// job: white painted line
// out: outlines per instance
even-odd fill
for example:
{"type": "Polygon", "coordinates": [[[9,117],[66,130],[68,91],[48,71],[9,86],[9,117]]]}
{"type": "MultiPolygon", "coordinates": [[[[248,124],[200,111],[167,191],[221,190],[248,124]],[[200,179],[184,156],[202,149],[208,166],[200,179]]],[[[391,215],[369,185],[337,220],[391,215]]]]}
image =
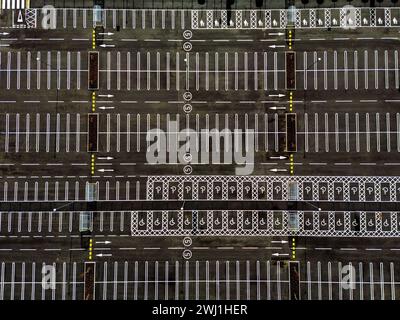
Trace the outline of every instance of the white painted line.
{"type": "Polygon", "coordinates": [[[348,90],[348,59],[347,50],[344,50],[344,79],[345,85],[344,83],[345,90],[348,90]]]}
{"type": "Polygon", "coordinates": [[[376,144],[377,152],[380,152],[380,120],[379,113],[376,113],[376,144]]]}
{"type": "Polygon", "coordinates": [[[369,280],[370,286],[370,300],[374,300],[374,279],[373,268],[373,264],[371,261],[369,264],[369,276],[370,282],[369,280]]]}
{"type": "Polygon", "coordinates": [[[374,50],[374,57],[375,65],[374,63],[375,79],[375,89],[378,89],[379,82],[378,79],[378,71],[379,67],[378,62],[378,51],[376,50],[374,50]]]}
{"type": "Polygon", "coordinates": [[[389,73],[388,66],[388,52],[386,49],[384,52],[385,74],[385,89],[389,89],[389,78],[388,71],[389,73]]]}
{"type": "Polygon", "coordinates": [[[370,128],[369,113],[366,113],[366,151],[369,152],[370,152],[370,128]]]}
{"type": "Polygon", "coordinates": [[[386,114],[386,151],[389,152],[391,151],[390,140],[390,114],[388,111],[386,114]]]}
{"type": "Polygon", "coordinates": [[[354,73],[354,79],[355,89],[358,90],[358,52],[359,51],[355,50],[353,55],[354,73]]]}
{"type": "Polygon", "coordinates": [[[394,52],[395,68],[395,88],[398,89],[399,89],[399,69],[398,58],[399,60],[398,54],[398,50],[395,50],[394,52]]]}
{"type": "Polygon", "coordinates": [[[318,65],[318,58],[317,53],[318,52],[314,51],[314,61],[313,59],[314,63],[314,90],[317,90],[318,88],[318,79],[317,75],[318,65]]]}
{"type": "Polygon", "coordinates": [[[337,52],[338,51],[334,50],[334,89],[337,90],[338,88],[338,82],[337,65],[337,52]]]}
{"type": "Polygon", "coordinates": [[[391,292],[391,300],[395,300],[396,298],[395,282],[395,278],[394,263],[392,262],[390,262],[390,274],[391,292]]]}

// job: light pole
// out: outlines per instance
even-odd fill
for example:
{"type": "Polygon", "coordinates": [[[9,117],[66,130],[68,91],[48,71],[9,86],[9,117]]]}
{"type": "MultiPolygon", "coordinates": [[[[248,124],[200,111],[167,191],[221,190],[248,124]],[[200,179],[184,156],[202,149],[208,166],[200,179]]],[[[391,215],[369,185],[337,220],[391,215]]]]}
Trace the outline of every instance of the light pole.
{"type": "Polygon", "coordinates": [[[182,212],[184,210],[184,206],[186,201],[184,200],[180,209],[182,212]]]}
{"type": "Polygon", "coordinates": [[[310,68],[311,68],[320,61],[323,59],[319,57],[315,60],[315,61],[310,64],[305,70],[305,72],[308,72],[310,68]]]}
{"type": "Polygon", "coordinates": [[[53,212],[55,212],[62,208],[63,208],[70,205],[71,204],[77,201],[71,201],[69,202],[68,202],[65,204],[59,207],[55,208],[53,208],[53,212]]]}
{"type": "Polygon", "coordinates": [[[304,201],[305,203],[313,207],[319,211],[322,211],[322,208],[318,207],[311,203],[307,201],[304,201]]]}

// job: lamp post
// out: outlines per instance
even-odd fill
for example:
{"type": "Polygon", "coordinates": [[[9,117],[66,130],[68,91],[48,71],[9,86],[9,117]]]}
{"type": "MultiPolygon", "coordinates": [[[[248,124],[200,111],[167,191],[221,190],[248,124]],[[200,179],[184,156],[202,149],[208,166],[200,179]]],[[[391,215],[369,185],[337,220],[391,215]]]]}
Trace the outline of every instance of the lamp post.
{"type": "Polygon", "coordinates": [[[318,207],[311,203],[307,201],[304,201],[305,203],[318,210],[318,211],[322,211],[322,208],[318,207]]]}
{"type": "Polygon", "coordinates": [[[65,204],[59,207],[53,208],[53,212],[55,212],[62,208],[66,207],[73,203],[77,202],[78,201],[72,201],[68,202],[65,204]]]}

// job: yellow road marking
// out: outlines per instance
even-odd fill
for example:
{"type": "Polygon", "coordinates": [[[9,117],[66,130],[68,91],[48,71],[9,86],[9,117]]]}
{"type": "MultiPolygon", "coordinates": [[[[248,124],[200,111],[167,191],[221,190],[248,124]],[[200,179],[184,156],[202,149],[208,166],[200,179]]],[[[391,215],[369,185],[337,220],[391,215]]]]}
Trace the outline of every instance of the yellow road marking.
{"type": "Polygon", "coordinates": [[[91,174],[94,175],[95,173],[95,156],[93,153],[91,156],[91,174]]]}
{"type": "Polygon", "coordinates": [[[294,155],[292,154],[290,154],[289,158],[290,174],[293,175],[294,175],[294,155]]]}
{"type": "Polygon", "coordinates": [[[95,112],[96,108],[96,96],[95,92],[92,92],[92,112],[95,112]]]}
{"type": "Polygon", "coordinates": [[[93,241],[91,238],[89,241],[89,260],[92,260],[93,242],[93,241]]]}
{"type": "Polygon", "coordinates": [[[92,31],[92,49],[95,49],[96,47],[96,32],[94,28],[92,31]]]}
{"type": "Polygon", "coordinates": [[[292,238],[291,248],[292,252],[292,259],[295,260],[296,258],[296,243],[295,238],[292,238]]]}

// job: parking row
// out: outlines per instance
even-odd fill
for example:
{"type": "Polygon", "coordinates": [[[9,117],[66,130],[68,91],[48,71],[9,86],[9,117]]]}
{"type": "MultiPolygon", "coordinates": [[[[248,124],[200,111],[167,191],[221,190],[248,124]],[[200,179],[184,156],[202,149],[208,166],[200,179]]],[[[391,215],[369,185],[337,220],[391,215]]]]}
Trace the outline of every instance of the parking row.
{"type": "MultiPolygon", "coordinates": [[[[80,230],[80,212],[76,211],[43,211],[21,212],[9,212],[0,212],[0,237],[23,237],[28,236],[38,237],[55,236],[65,237],[69,236],[78,238],[80,230]]],[[[131,211],[94,211],[90,220],[88,228],[96,234],[111,234],[115,235],[120,234],[129,235],[131,232],[131,211]]]]}
{"type": "MultiPolygon", "coordinates": [[[[78,177],[74,176],[66,177],[62,176],[58,176],[53,179],[49,176],[42,179],[32,179],[26,180],[26,177],[19,179],[12,178],[8,177],[2,177],[4,181],[0,185],[0,201],[7,202],[36,201],[60,201],[70,203],[81,201],[85,201],[87,198],[86,190],[88,187],[89,182],[84,180],[88,177],[82,176],[78,177]]],[[[95,180],[90,182],[94,184],[95,188],[96,200],[100,200],[104,201],[111,200],[139,200],[144,198],[145,187],[140,179],[135,178],[114,180],[109,178],[95,180]]]]}
{"type": "MultiPolygon", "coordinates": [[[[285,90],[287,70],[285,62],[285,52],[275,51],[244,51],[222,50],[212,51],[198,44],[190,45],[189,52],[169,51],[105,51],[100,53],[99,59],[100,87],[109,90],[148,91],[170,91],[190,90],[194,92],[203,91],[248,91],[285,90]]],[[[296,85],[297,90],[362,90],[399,89],[399,57],[398,50],[380,49],[366,50],[300,51],[295,53],[296,85]]],[[[82,51],[71,52],[57,51],[9,51],[0,54],[0,62],[2,66],[0,70],[0,88],[11,90],[80,90],[87,88],[87,76],[88,70],[87,53],[82,51]]]]}
{"type": "MultiPolygon", "coordinates": [[[[142,29],[181,30],[191,27],[191,10],[155,9],[112,9],[72,8],[54,8],[54,15],[52,18],[57,28],[66,29],[91,29],[100,24],[105,28],[123,30],[142,29]]],[[[41,11],[36,9],[36,20],[42,17],[41,11]]],[[[36,26],[40,27],[42,26],[39,22],[36,26]]]]}
{"type": "Polygon", "coordinates": [[[188,200],[250,200],[297,201],[323,201],[368,202],[391,202],[400,200],[400,180],[396,177],[360,176],[252,176],[242,177],[236,176],[152,176],[148,178],[147,195],[147,200],[167,200],[171,199],[188,200]]]}
{"type": "MultiPolygon", "coordinates": [[[[373,202],[391,202],[400,201],[400,181],[398,177],[343,176],[218,176],[148,176],[146,185],[141,179],[133,178],[110,179],[113,177],[97,178],[93,182],[96,187],[96,200],[102,201],[115,200],[232,200],[307,201],[373,202]]],[[[0,184],[0,200],[4,202],[36,201],[60,201],[67,202],[84,201],[86,197],[86,187],[88,183],[81,180],[76,180],[74,176],[68,177],[58,176],[53,179],[49,176],[40,181],[30,180],[25,176],[19,179],[7,175],[7,180],[0,184]]]]}
{"type": "Polygon", "coordinates": [[[132,236],[300,236],[323,237],[396,237],[400,236],[400,212],[319,211],[266,211],[248,210],[244,211],[238,210],[221,211],[217,210],[201,211],[132,211],[132,236]]]}
{"type": "Polygon", "coordinates": [[[362,8],[348,6],[333,8],[300,8],[257,10],[234,10],[230,11],[224,10],[192,10],[192,29],[199,29],[213,30],[226,29],[283,29],[289,27],[297,29],[317,29],[342,28],[346,30],[364,27],[394,27],[398,26],[400,19],[400,13],[398,8],[370,8],[366,7],[362,8]]]}
{"type": "MultiPolygon", "coordinates": [[[[399,281],[397,269],[398,262],[360,261],[297,261],[296,277],[290,279],[289,263],[285,261],[268,260],[196,261],[111,261],[95,262],[94,283],[94,300],[197,300],[201,299],[210,300],[226,299],[241,300],[286,300],[290,299],[311,300],[396,300],[399,296],[399,281]]],[[[80,262],[53,262],[0,262],[0,300],[84,300],[84,264],[80,262]]]]}
{"type": "MultiPolygon", "coordinates": [[[[211,30],[217,29],[283,29],[289,26],[297,29],[334,28],[354,29],[361,27],[395,27],[399,25],[400,15],[398,8],[368,8],[342,7],[344,8],[279,9],[257,10],[184,10],[162,9],[131,9],[53,8],[51,19],[47,24],[56,25],[60,28],[91,28],[100,23],[105,27],[116,29],[172,29],[183,29],[187,28],[211,30]]],[[[33,9],[24,15],[33,19],[35,23],[29,24],[30,28],[40,27],[38,20],[48,12],[37,9],[33,9]]]]}
{"type": "MultiPolygon", "coordinates": [[[[214,151],[219,152],[234,147],[235,152],[240,146],[234,141],[241,141],[240,136],[245,136],[247,146],[257,152],[271,151],[284,152],[286,138],[285,119],[283,115],[275,112],[260,114],[246,113],[242,114],[212,113],[177,115],[164,114],[118,113],[99,114],[99,148],[100,152],[137,153],[148,151],[156,138],[174,140],[190,139],[190,142],[196,143],[196,149],[190,144],[190,150],[194,155],[199,149],[204,150],[203,141],[211,138],[211,143],[205,143],[206,152],[214,151]]],[[[400,151],[400,113],[350,113],[326,112],[322,113],[305,113],[304,117],[299,117],[299,127],[297,132],[298,148],[308,153],[321,152],[366,152],[370,153],[391,152],[396,153],[400,151]]],[[[87,152],[87,114],[59,113],[52,115],[48,113],[5,113],[0,119],[0,128],[1,148],[7,153],[43,152],[48,153],[72,153],[87,152]]]]}

